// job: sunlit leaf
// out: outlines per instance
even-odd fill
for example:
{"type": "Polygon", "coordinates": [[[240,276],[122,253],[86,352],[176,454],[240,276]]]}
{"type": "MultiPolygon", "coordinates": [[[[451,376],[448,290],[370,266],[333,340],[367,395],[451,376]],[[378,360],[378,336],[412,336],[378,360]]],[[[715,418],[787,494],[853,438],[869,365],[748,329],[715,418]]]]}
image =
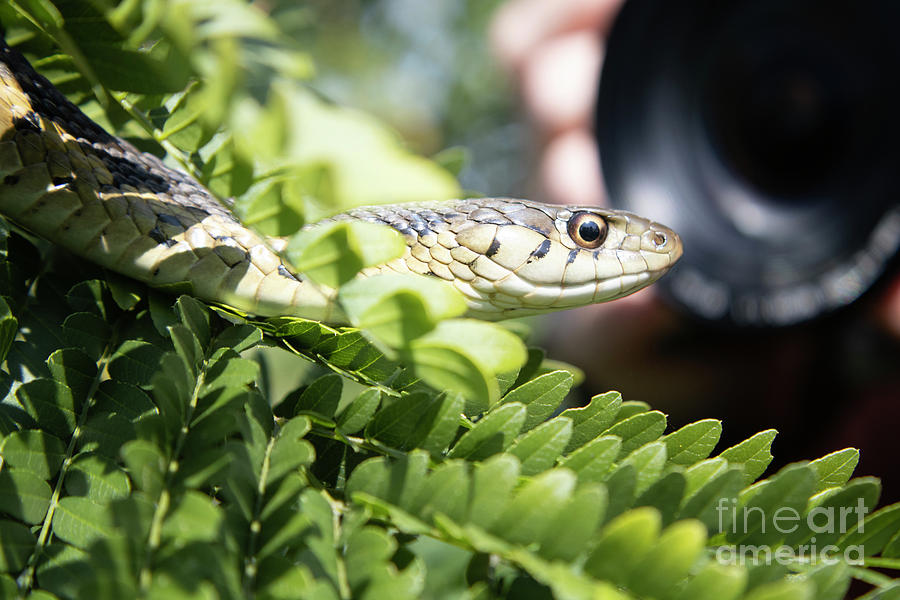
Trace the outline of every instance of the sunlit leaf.
{"type": "Polygon", "coordinates": [[[656,542],[661,526],[659,515],[653,508],[638,508],[622,515],[606,525],[584,567],[587,572],[598,578],[623,584],[628,581],[639,560],[644,557],[656,542]]]}
{"type": "Polygon", "coordinates": [[[598,482],[602,481],[615,460],[620,455],[621,447],[621,439],[614,436],[601,436],[582,446],[560,461],[560,465],[576,472],[582,482],[598,482]]]}
{"type": "Polygon", "coordinates": [[[462,315],[466,310],[466,304],[461,294],[447,282],[415,275],[381,274],[363,279],[356,279],[341,287],[339,296],[341,303],[354,325],[365,329],[390,346],[397,348],[404,346],[414,339],[432,330],[442,320],[462,315]]]}
{"type": "Polygon", "coordinates": [[[686,425],[677,431],[664,437],[667,448],[668,460],[673,463],[683,465],[690,465],[706,458],[713,449],[718,441],[722,429],[721,422],[711,419],[707,419],[686,425]]]}
{"type": "Polygon", "coordinates": [[[772,443],[777,433],[773,428],[758,433],[744,441],[722,452],[719,456],[726,459],[731,463],[744,465],[744,484],[748,485],[757,479],[765,470],[773,457],[770,451],[772,443]]]}
{"type": "Polygon", "coordinates": [[[72,496],[84,496],[98,503],[104,503],[114,499],[127,497],[131,490],[130,481],[125,472],[109,459],[99,455],[84,454],[80,456],[72,463],[65,480],[66,491],[72,496]]]}
{"type": "Polygon", "coordinates": [[[484,459],[507,448],[519,432],[526,417],[527,411],[523,405],[515,403],[503,405],[492,411],[461,437],[451,450],[450,457],[465,458],[472,460],[484,459]]]}
{"type": "Polygon", "coordinates": [[[499,389],[494,375],[518,369],[528,357],[524,345],[517,336],[495,325],[468,319],[459,319],[442,322],[431,332],[413,341],[410,345],[410,355],[416,372],[437,389],[449,389],[461,393],[467,400],[467,414],[481,412],[499,400],[499,389]]]}
{"type": "Polygon", "coordinates": [[[847,448],[830,454],[809,463],[815,469],[818,477],[817,492],[833,486],[840,486],[846,483],[851,476],[859,461],[859,450],[852,448],[847,448]]]}
{"type": "Polygon", "coordinates": [[[592,397],[589,404],[582,408],[571,408],[564,411],[561,415],[571,418],[574,425],[572,437],[566,449],[569,452],[595,438],[610,426],[622,403],[622,396],[617,392],[610,392],[592,397]]]}
{"type": "Polygon", "coordinates": [[[359,221],[342,221],[314,227],[300,232],[291,239],[286,250],[286,256],[290,263],[305,275],[322,285],[335,288],[356,276],[363,268],[384,263],[401,256],[407,246],[397,231],[385,226],[359,221]]]}
{"type": "Polygon", "coordinates": [[[524,425],[525,430],[530,429],[550,416],[559,406],[572,386],[574,380],[572,375],[566,371],[554,371],[538,377],[514,389],[503,397],[503,402],[519,402],[526,405],[528,412],[528,416],[524,425]]]}
{"type": "Polygon", "coordinates": [[[638,413],[621,421],[604,431],[604,435],[615,435],[622,439],[621,455],[626,455],[648,442],[658,439],[665,429],[666,423],[666,418],[664,414],[658,411],[638,413]]]}
{"type": "Polygon", "coordinates": [[[549,469],[554,464],[571,437],[572,421],[566,418],[557,418],[547,422],[522,436],[509,449],[509,453],[517,457],[522,462],[521,467],[523,475],[533,475],[549,469]]]}

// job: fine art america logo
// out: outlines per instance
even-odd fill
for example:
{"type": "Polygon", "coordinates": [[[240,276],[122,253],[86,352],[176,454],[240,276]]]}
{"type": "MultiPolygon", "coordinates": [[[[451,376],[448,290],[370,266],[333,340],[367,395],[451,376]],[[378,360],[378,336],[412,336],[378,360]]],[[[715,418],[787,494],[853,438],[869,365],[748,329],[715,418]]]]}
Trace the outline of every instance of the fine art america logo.
{"type": "Polygon", "coordinates": [[[724,564],[794,564],[798,562],[831,564],[843,561],[850,565],[863,565],[865,553],[863,545],[849,545],[841,547],[831,543],[818,546],[815,535],[826,535],[830,541],[850,531],[864,532],[863,519],[869,511],[861,497],[856,506],[826,507],[815,507],[804,516],[794,508],[783,506],[768,514],[760,507],[744,506],[738,509],[736,499],[721,498],[717,506],[719,531],[726,533],[728,539],[748,542],[719,546],[716,550],[716,560],[724,564]],[[787,536],[797,533],[802,528],[808,531],[809,538],[799,545],[782,545],[774,547],[766,544],[752,544],[753,539],[775,532],[787,536]]]}

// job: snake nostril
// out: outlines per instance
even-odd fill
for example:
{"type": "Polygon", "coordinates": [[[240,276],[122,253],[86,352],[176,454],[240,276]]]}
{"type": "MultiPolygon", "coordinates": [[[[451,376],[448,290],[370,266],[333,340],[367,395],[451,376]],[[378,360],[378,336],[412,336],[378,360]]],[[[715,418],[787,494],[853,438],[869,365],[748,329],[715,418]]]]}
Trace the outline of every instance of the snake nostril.
{"type": "Polygon", "coordinates": [[[663,232],[655,232],[652,237],[653,242],[657,248],[661,248],[665,246],[668,240],[667,235],[663,232]]]}

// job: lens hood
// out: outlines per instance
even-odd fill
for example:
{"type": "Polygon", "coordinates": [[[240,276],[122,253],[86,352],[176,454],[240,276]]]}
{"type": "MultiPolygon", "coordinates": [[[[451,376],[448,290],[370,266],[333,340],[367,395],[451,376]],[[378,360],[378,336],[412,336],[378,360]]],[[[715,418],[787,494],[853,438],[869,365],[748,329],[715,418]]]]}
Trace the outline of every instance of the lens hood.
{"type": "Polygon", "coordinates": [[[900,4],[892,0],[823,1],[785,0],[682,1],[626,0],[609,37],[597,103],[595,123],[604,178],[611,204],[649,216],[677,230],[684,240],[685,252],[680,264],[660,282],[664,294],[702,318],[748,326],[786,325],[820,316],[855,300],[886,272],[900,245],[900,119],[898,97],[900,64],[900,4]]]}

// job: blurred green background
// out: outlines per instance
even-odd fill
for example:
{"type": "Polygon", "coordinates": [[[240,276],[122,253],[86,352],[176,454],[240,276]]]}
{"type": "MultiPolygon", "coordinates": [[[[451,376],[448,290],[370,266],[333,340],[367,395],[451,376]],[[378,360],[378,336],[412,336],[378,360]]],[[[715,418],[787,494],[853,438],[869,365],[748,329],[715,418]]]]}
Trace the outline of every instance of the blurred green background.
{"type": "Polygon", "coordinates": [[[312,54],[317,70],[308,85],[333,102],[370,112],[394,129],[413,152],[435,157],[458,174],[462,187],[474,193],[489,195],[523,195],[526,189],[529,132],[516,111],[516,101],[509,79],[499,70],[488,45],[486,30],[500,0],[443,0],[439,1],[403,0],[315,0],[303,3],[286,0],[271,3],[271,14],[287,34],[312,54]]]}

